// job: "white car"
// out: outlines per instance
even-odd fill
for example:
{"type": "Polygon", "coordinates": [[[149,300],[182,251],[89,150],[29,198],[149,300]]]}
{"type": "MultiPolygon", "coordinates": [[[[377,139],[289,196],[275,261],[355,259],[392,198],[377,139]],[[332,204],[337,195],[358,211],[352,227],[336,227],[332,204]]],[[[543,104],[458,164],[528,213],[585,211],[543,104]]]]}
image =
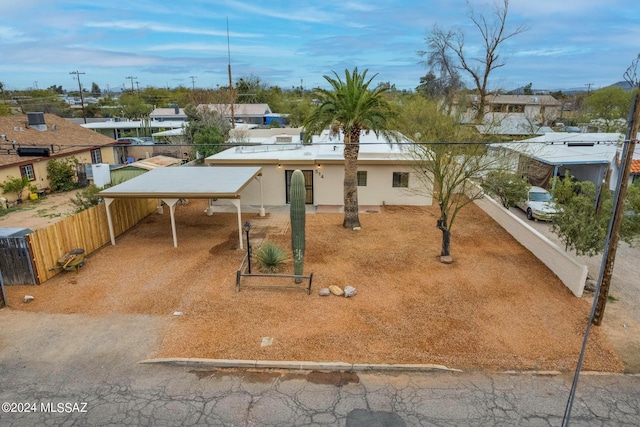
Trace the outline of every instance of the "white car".
{"type": "Polygon", "coordinates": [[[536,219],[550,221],[557,210],[555,203],[552,200],[551,194],[546,190],[540,187],[532,186],[528,191],[526,200],[517,204],[517,206],[525,212],[529,220],[536,219]]]}

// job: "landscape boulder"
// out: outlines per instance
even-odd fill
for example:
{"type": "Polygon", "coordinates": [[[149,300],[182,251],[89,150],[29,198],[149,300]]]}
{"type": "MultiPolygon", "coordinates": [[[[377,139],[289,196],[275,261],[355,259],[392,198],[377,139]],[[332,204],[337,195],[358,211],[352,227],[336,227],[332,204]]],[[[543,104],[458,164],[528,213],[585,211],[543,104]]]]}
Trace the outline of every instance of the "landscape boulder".
{"type": "Polygon", "coordinates": [[[335,285],[331,285],[330,287],[329,285],[329,289],[332,294],[338,296],[342,296],[344,295],[344,291],[339,287],[335,285]]]}
{"type": "Polygon", "coordinates": [[[350,286],[346,286],[344,289],[344,296],[347,297],[351,297],[356,295],[357,293],[356,289],[354,287],[350,286]]]}

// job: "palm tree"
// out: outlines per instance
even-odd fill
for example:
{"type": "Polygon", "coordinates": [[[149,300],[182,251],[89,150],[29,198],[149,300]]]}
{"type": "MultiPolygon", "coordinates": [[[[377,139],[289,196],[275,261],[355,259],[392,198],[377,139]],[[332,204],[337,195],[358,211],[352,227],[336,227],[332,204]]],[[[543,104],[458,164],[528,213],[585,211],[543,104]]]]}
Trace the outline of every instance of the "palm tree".
{"type": "Polygon", "coordinates": [[[317,89],[315,95],[320,103],[306,118],[303,125],[307,133],[307,142],[314,134],[318,134],[328,127],[332,129],[339,128],[344,136],[344,151],[345,165],[344,188],[344,216],[343,227],[353,229],[360,229],[358,213],[357,180],[358,158],[361,131],[372,131],[378,136],[383,135],[390,143],[398,140],[398,134],[388,128],[392,114],[391,106],[384,97],[386,87],[380,86],[374,89],[368,89],[371,82],[377,75],[367,79],[367,70],[359,74],[357,67],[351,73],[346,69],[344,82],[334,70],[334,77],[324,76],[331,86],[331,90],[317,89]]]}

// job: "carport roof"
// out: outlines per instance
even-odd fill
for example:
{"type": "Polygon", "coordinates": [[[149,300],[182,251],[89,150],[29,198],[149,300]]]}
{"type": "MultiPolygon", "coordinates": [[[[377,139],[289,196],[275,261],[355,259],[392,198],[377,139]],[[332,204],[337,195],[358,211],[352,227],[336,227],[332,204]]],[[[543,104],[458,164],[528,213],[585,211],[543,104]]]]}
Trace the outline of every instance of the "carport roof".
{"type": "Polygon", "coordinates": [[[261,167],[175,167],[155,169],[110,188],[100,191],[100,195],[107,198],[118,198],[122,197],[135,198],[225,198],[238,199],[242,190],[257,176],[261,173],[261,167]]]}

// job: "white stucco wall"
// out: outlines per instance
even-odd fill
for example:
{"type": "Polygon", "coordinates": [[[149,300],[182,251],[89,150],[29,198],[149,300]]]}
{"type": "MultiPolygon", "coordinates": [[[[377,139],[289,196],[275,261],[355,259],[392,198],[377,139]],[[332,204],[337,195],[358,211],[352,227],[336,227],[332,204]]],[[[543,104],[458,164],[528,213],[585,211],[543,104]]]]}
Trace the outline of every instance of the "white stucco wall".
{"type": "MultiPolygon", "coordinates": [[[[426,206],[431,205],[432,201],[430,196],[415,193],[420,183],[413,175],[412,167],[399,165],[361,165],[358,170],[367,171],[367,186],[358,187],[358,199],[360,205],[411,205],[426,206]],[[403,188],[393,188],[392,183],[393,172],[409,172],[409,189],[403,188]]],[[[305,170],[314,170],[313,179],[314,205],[343,205],[343,194],[344,166],[340,164],[334,164],[322,165],[318,168],[312,164],[282,164],[280,168],[274,164],[263,165],[262,188],[264,199],[264,205],[286,205],[286,192],[285,171],[298,169],[305,170]]],[[[261,190],[259,181],[255,180],[244,189],[241,195],[243,205],[260,205],[261,201],[260,194],[261,190]]],[[[224,204],[229,202],[219,201],[215,204],[224,204]]]]}

